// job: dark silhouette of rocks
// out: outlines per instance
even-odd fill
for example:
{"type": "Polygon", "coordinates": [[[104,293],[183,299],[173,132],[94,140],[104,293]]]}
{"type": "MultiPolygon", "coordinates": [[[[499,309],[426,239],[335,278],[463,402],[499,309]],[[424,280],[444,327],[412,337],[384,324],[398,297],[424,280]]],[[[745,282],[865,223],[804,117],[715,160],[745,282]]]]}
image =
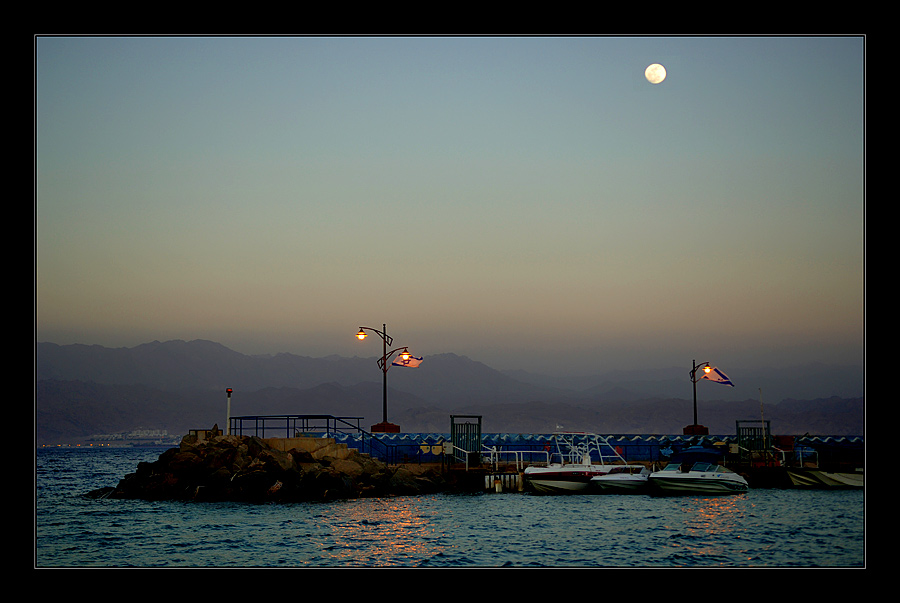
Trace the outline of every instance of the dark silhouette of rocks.
{"type": "Polygon", "coordinates": [[[466,485],[438,466],[414,465],[392,466],[326,438],[261,439],[255,436],[219,435],[205,441],[192,434],[184,437],[179,447],[165,450],[155,462],[140,462],[135,472],[127,475],[114,487],[107,487],[89,492],[85,496],[91,498],[198,501],[273,502],[301,502],[433,493],[465,489],[466,485]]]}

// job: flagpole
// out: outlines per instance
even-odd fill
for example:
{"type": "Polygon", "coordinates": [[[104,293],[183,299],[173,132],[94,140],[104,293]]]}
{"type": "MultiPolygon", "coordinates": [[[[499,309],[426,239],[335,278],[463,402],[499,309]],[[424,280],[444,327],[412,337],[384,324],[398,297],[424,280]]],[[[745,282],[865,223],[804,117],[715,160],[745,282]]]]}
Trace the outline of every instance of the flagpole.
{"type": "Polygon", "coordinates": [[[766,453],[766,460],[768,461],[769,453],[768,455],[769,447],[769,439],[766,427],[766,423],[764,417],[764,411],[762,395],[762,390],[760,386],[759,391],[760,404],[761,424],[761,430],[763,441],[763,446],[766,453]]]}

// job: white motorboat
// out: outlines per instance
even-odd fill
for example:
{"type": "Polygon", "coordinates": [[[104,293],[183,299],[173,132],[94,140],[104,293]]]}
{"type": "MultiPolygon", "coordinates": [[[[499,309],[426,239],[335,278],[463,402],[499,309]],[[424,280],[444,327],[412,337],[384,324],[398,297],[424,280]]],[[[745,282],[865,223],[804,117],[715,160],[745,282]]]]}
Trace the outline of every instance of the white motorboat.
{"type": "Polygon", "coordinates": [[[648,478],[652,493],[659,494],[704,494],[708,495],[744,493],[750,489],[744,477],[718,464],[704,461],[698,462],[672,462],[661,471],[651,473],[648,478]]]}
{"type": "Polygon", "coordinates": [[[642,465],[623,465],[612,467],[607,474],[595,476],[591,479],[591,486],[597,488],[602,493],[619,493],[624,494],[645,492],[648,486],[648,479],[651,472],[648,468],[642,465]]]}
{"type": "Polygon", "coordinates": [[[583,462],[581,463],[556,463],[543,467],[529,466],[524,473],[526,483],[539,493],[548,494],[583,493],[587,490],[592,478],[603,474],[609,469],[601,466],[583,462]]]}
{"type": "Polygon", "coordinates": [[[538,493],[545,494],[559,494],[586,493],[591,483],[592,478],[606,474],[614,467],[613,462],[625,464],[625,460],[605,438],[592,434],[561,433],[552,435],[556,445],[556,452],[547,449],[547,465],[531,465],[524,470],[525,483],[538,493]]]}

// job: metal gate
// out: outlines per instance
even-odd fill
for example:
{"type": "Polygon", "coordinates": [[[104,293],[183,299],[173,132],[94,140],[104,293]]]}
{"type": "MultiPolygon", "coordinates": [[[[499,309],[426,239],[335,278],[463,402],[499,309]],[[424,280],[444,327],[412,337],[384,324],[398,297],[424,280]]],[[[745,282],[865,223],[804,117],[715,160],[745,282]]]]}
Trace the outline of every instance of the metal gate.
{"type": "Polygon", "coordinates": [[[750,458],[766,457],[771,453],[772,445],[772,438],[770,430],[770,422],[767,420],[754,421],[756,420],[748,420],[746,421],[736,421],[737,439],[740,455],[743,460],[750,458]]]}
{"type": "Polygon", "coordinates": [[[471,465],[479,465],[482,446],[481,421],[482,416],[470,415],[451,415],[451,441],[453,445],[453,456],[459,462],[467,462],[471,465]]]}

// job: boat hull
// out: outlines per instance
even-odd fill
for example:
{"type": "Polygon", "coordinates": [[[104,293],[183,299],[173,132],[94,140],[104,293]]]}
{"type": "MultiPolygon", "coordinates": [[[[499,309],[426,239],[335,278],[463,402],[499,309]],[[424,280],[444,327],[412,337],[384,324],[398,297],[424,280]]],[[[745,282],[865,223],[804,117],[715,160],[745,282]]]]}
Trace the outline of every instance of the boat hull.
{"type": "Polygon", "coordinates": [[[648,480],[650,472],[646,467],[638,465],[614,466],[606,475],[597,476],[591,479],[591,487],[604,494],[621,494],[644,493],[648,487],[648,480]]]}
{"type": "Polygon", "coordinates": [[[633,476],[600,476],[600,478],[594,478],[591,483],[596,489],[605,494],[610,493],[635,494],[645,492],[649,484],[647,477],[633,476]],[[613,477],[613,479],[603,479],[608,477],[613,477]]]}
{"type": "Polygon", "coordinates": [[[668,465],[661,471],[650,474],[649,480],[653,494],[688,494],[711,495],[738,494],[747,492],[749,488],[747,480],[742,476],[720,465],[706,461],[699,461],[690,463],[672,463],[668,465]]]}
{"type": "Polygon", "coordinates": [[[565,494],[584,493],[588,491],[592,478],[598,475],[602,475],[606,472],[587,468],[556,469],[552,468],[527,468],[524,475],[526,483],[537,493],[546,494],[565,494]]]}
{"type": "Polygon", "coordinates": [[[864,472],[828,472],[815,469],[788,469],[788,475],[793,485],[798,488],[823,489],[860,489],[864,487],[864,472]]]}
{"type": "Polygon", "coordinates": [[[654,493],[661,494],[691,494],[714,495],[739,494],[747,492],[749,488],[747,482],[711,477],[695,477],[685,476],[658,478],[651,476],[649,482],[654,493]]]}

